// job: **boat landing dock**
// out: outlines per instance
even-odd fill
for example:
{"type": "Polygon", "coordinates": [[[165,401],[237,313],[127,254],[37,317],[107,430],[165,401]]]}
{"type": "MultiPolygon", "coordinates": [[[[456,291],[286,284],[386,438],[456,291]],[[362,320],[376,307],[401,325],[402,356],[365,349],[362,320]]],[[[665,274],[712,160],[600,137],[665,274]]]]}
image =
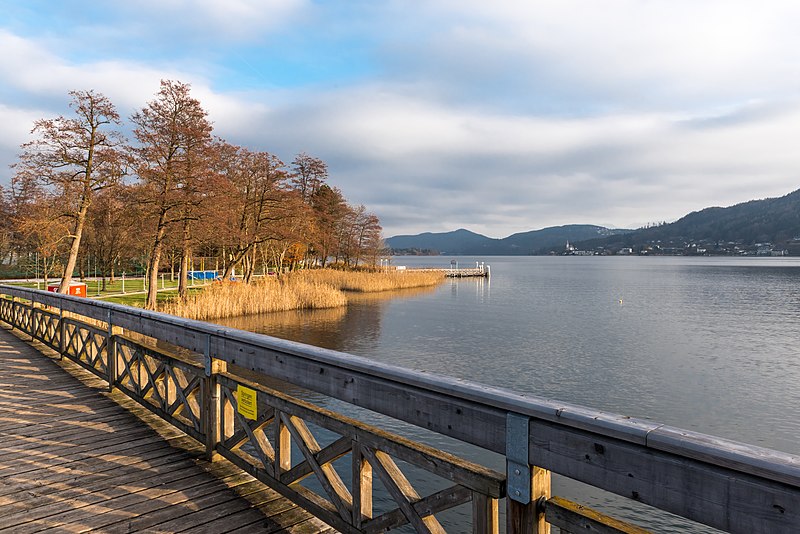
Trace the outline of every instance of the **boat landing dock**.
{"type": "Polygon", "coordinates": [[[475,277],[489,278],[491,269],[489,265],[480,264],[479,266],[470,268],[460,268],[456,267],[446,268],[427,267],[421,268],[408,268],[404,270],[418,272],[442,272],[445,277],[452,278],[475,277]]]}

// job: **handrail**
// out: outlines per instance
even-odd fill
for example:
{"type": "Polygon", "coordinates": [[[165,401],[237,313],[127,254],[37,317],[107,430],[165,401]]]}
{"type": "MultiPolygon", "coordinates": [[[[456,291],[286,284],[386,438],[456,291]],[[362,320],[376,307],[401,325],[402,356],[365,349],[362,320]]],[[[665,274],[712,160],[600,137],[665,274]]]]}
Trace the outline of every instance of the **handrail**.
{"type": "Polygon", "coordinates": [[[800,457],[790,454],[651,422],[435,374],[407,369],[340,352],[126,306],[37,290],[1,285],[0,293],[72,312],[142,334],[244,368],[390,416],[504,455],[519,443],[509,443],[507,423],[509,416],[524,416],[530,423],[525,433],[528,463],[720,529],[736,532],[769,531],[792,531],[800,527],[800,457]]]}

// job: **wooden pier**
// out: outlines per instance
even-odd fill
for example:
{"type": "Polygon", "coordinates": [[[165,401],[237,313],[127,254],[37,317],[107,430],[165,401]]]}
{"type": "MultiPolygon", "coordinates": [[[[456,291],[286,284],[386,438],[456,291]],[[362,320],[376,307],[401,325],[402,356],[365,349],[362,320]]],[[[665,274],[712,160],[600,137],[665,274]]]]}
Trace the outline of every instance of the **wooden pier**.
{"type": "Polygon", "coordinates": [[[443,273],[445,277],[452,278],[477,277],[484,278],[489,278],[491,270],[489,265],[482,265],[474,268],[460,268],[456,267],[450,268],[437,268],[433,267],[415,268],[407,268],[406,271],[421,272],[439,272],[443,273]]]}
{"type": "Polygon", "coordinates": [[[0,427],[4,434],[0,455],[0,527],[14,532],[121,531],[265,531],[373,533],[408,525],[418,532],[446,532],[437,514],[464,505],[475,533],[500,533],[500,505],[506,509],[505,532],[546,534],[555,525],[562,532],[641,533],[645,530],[552,494],[551,471],[682,518],[733,533],[792,533],[800,531],[800,457],[664,425],[443,376],[409,370],[351,355],[121,305],[9,286],[0,286],[0,322],[13,327],[18,337],[0,331],[0,427]],[[506,472],[498,472],[297,398],[274,387],[277,380],[454,438],[506,457],[506,472]],[[413,465],[438,481],[423,492],[403,470],[413,465]],[[385,491],[381,499],[372,498],[376,480],[385,491]],[[75,366],[85,373],[76,379],[75,366]]]}

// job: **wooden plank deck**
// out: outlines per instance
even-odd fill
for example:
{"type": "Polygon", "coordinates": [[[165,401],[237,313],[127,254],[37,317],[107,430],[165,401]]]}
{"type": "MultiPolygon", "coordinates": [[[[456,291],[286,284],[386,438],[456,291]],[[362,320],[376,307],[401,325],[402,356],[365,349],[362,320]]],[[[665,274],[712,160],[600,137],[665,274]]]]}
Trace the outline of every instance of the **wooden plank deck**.
{"type": "Polygon", "coordinates": [[[205,462],[201,445],[151,414],[120,393],[106,393],[103,382],[38,344],[31,344],[4,328],[0,329],[0,515],[0,532],[191,532],[195,533],[254,532],[284,532],[303,533],[334,532],[330,527],[226,461],[205,462]]]}

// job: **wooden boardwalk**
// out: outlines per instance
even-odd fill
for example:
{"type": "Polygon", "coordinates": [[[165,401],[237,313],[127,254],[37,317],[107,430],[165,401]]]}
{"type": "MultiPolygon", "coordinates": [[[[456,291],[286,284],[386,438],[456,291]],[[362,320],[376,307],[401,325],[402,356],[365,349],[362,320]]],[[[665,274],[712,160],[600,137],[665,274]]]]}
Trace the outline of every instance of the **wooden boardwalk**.
{"type": "Polygon", "coordinates": [[[211,532],[292,532],[303,533],[334,532],[331,528],[225,460],[210,463],[202,459],[203,447],[118,392],[108,394],[104,383],[68,361],[47,356],[5,328],[0,329],[0,502],[0,531],[17,532],[211,532]]]}

